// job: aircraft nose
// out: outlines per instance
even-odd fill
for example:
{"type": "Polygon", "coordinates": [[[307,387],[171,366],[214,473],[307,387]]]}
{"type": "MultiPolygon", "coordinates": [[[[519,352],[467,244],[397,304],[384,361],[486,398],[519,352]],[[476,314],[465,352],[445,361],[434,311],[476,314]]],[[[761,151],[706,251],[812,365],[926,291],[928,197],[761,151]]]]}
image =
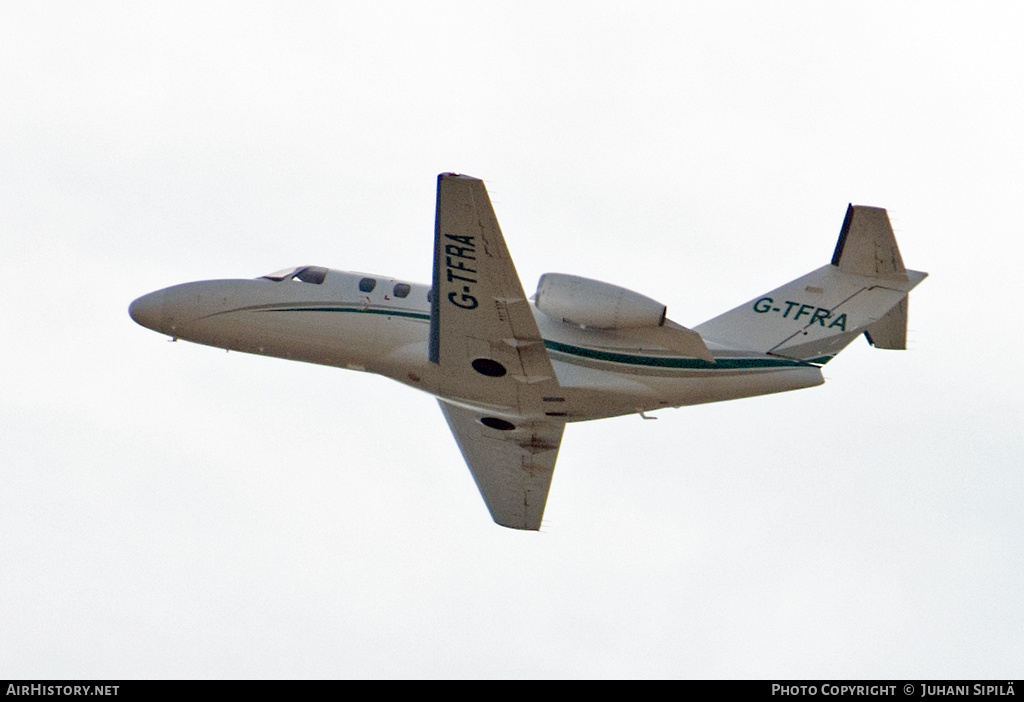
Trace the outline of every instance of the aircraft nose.
{"type": "Polygon", "coordinates": [[[140,297],[131,303],[128,310],[131,318],[140,325],[155,331],[161,331],[160,326],[163,315],[164,299],[165,295],[163,289],[140,297]]]}

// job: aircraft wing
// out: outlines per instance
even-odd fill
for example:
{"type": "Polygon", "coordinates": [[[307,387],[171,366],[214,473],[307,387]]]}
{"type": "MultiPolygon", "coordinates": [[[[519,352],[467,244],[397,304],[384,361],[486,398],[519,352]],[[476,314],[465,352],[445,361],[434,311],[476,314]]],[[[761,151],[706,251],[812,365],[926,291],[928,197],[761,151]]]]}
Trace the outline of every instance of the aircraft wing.
{"type": "Polygon", "coordinates": [[[499,227],[482,180],[454,174],[440,174],[438,181],[433,281],[429,353],[431,361],[440,365],[440,395],[522,414],[543,413],[544,397],[558,396],[558,386],[549,357],[499,227]]]}
{"type": "Polygon", "coordinates": [[[494,520],[505,527],[538,530],[564,427],[561,410],[564,398],[532,312],[505,243],[482,180],[448,173],[438,176],[429,357],[438,367],[440,405],[494,520]]]}
{"type": "Polygon", "coordinates": [[[505,527],[528,530],[539,530],[564,427],[562,422],[538,420],[517,423],[512,430],[494,429],[480,422],[487,412],[468,409],[439,400],[440,406],[494,521],[505,527]]]}

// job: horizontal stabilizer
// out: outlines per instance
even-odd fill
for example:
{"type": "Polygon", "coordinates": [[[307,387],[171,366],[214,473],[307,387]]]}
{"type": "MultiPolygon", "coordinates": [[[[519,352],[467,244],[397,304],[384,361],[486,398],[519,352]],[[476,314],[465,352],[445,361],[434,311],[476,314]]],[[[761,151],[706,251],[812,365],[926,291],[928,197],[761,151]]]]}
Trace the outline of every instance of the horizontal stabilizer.
{"type": "Polygon", "coordinates": [[[909,296],[903,298],[898,304],[891,309],[879,320],[865,329],[865,336],[872,346],[883,349],[902,350],[906,349],[907,323],[907,317],[909,296]]]}

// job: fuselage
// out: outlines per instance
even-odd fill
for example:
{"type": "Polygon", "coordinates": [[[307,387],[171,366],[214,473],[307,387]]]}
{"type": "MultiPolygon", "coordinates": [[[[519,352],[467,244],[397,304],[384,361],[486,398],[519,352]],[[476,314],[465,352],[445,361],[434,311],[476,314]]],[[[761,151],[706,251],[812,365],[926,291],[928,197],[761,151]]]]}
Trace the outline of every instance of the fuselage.
{"type": "MultiPolygon", "coordinates": [[[[258,279],[202,281],[173,286],[141,297],[130,305],[130,314],[137,323],[178,339],[230,350],[375,373],[459,404],[461,399],[439,393],[438,366],[427,359],[431,316],[430,287],[382,276],[304,266],[258,279]]],[[[651,343],[649,349],[617,336],[613,330],[590,329],[549,317],[533,307],[534,315],[565,398],[557,412],[568,421],[579,421],[759,395],[814,386],[824,382],[819,367],[810,363],[724,347],[705,339],[715,362],[679,356],[651,343]]]]}

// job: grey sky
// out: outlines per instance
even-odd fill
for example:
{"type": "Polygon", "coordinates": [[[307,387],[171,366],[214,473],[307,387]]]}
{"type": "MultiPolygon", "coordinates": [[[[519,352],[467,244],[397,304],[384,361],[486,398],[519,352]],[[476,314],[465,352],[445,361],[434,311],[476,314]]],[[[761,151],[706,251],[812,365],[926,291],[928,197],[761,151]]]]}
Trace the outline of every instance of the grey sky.
{"type": "Polygon", "coordinates": [[[67,3],[12,2],[0,24],[0,239],[3,346],[0,382],[0,671],[21,678],[244,677],[1003,677],[1019,670],[1024,656],[1021,395],[1021,196],[1024,191],[1024,51],[1017,3],[901,3],[67,3]],[[168,342],[130,322],[126,305],[142,293],[187,280],[258,275],[304,263],[429,281],[436,173],[452,170],[484,178],[527,291],[545,271],[570,272],[627,286],[667,303],[673,320],[691,326],[828,261],[848,202],[888,208],[907,266],[932,273],[910,299],[910,351],[883,353],[859,341],[826,367],[826,386],[772,397],[661,412],[656,423],[628,417],[567,428],[541,534],[516,533],[493,525],[433,400],[378,377],[168,342]]]}

